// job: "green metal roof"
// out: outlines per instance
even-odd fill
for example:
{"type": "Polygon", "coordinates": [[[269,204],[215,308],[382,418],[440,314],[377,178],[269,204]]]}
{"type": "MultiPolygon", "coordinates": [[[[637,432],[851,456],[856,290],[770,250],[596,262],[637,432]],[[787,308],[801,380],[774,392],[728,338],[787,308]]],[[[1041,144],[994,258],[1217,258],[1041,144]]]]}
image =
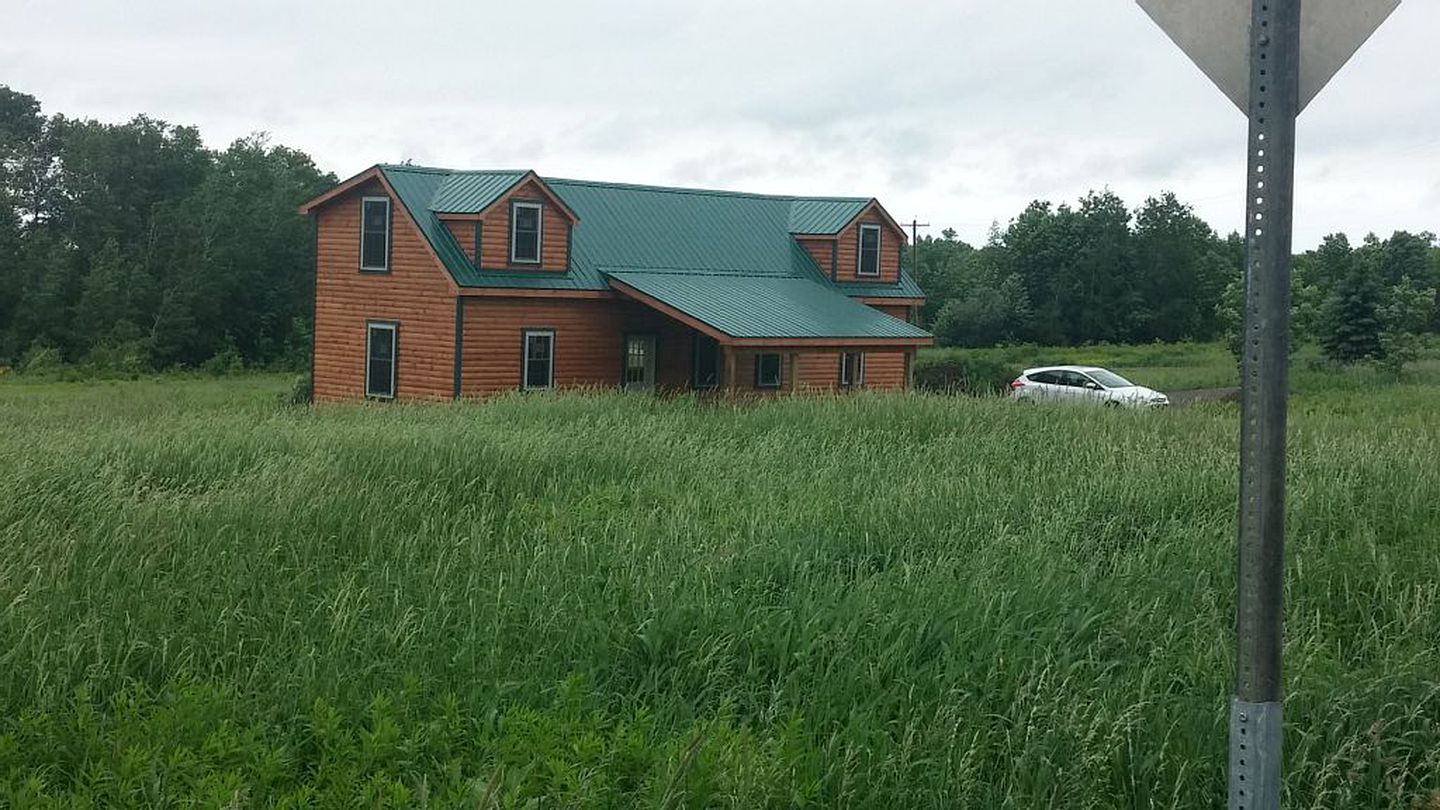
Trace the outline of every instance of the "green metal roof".
{"type": "Polygon", "coordinates": [[[899,284],[871,283],[850,283],[842,282],[832,285],[846,295],[857,297],[911,299],[926,297],[924,292],[911,276],[902,273],[899,284]]]}
{"type": "MultiPolygon", "coordinates": [[[[451,274],[456,276],[457,270],[471,265],[470,259],[459,246],[430,206],[432,200],[452,172],[443,170],[404,166],[381,166],[385,177],[397,194],[403,207],[408,211],[451,274]]],[[[456,281],[463,284],[457,275],[456,281]]]]}
{"type": "Polygon", "coordinates": [[[928,339],[926,331],[861,304],[820,281],[793,277],[717,275],[670,272],[636,272],[614,271],[609,276],[732,337],[746,339],[850,338],[855,339],[928,339]]]}
{"type": "Polygon", "coordinates": [[[488,208],[524,178],[529,173],[524,171],[467,171],[450,173],[436,192],[428,207],[437,213],[460,213],[467,214],[480,213],[488,208]]]}
{"type": "Polygon", "coordinates": [[[832,235],[838,233],[861,213],[872,200],[855,198],[831,198],[795,199],[791,207],[789,230],[792,234],[819,234],[832,235]]]}
{"type": "Polygon", "coordinates": [[[779,198],[547,179],[550,189],[573,209],[581,221],[574,233],[572,261],[578,269],[607,268],[781,276],[795,275],[795,242],[788,234],[789,200],[779,198]]]}
{"type": "MultiPolygon", "coordinates": [[[[609,290],[608,276],[619,274],[673,275],[802,281],[810,286],[791,289],[877,298],[919,298],[924,292],[904,273],[897,284],[833,284],[796,240],[793,234],[837,232],[872,201],[858,198],[804,198],[540,178],[579,219],[572,233],[571,267],[568,272],[478,270],[438,217],[439,213],[475,213],[490,206],[529,173],[522,171],[464,172],[413,166],[381,165],[381,171],[459,286],[514,289],[609,290]]],[[[746,281],[728,288],[706,281],[711,294],[728,299],[747,296],[757,282],[746,281]]]]}

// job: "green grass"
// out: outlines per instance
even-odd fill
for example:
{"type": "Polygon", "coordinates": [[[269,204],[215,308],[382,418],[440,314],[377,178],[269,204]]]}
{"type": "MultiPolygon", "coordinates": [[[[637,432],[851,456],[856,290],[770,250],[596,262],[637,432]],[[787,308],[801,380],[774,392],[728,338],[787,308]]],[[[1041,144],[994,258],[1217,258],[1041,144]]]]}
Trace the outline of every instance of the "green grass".
{"type": "MultiPolygon", "coordinates": [[[[809,399],[731,406],[619,396],[513,397],[467,406],[280,408],[284,378],[251,379],[0,385],[0,806],[214,806],[1208,808],[1222,805],[1232,625],[1236,407],[1224,403],[1157,413],[1014,407],[1002,400],[921,396],[809,399]]],[[[1286,807],[1430,809],[1440,802],[1440,430],[1440,383],[1425,375],[1402,385],[1363,380],[1302,389],[1294,401],[1291,537],[1288,552],[1286,807]]]]}

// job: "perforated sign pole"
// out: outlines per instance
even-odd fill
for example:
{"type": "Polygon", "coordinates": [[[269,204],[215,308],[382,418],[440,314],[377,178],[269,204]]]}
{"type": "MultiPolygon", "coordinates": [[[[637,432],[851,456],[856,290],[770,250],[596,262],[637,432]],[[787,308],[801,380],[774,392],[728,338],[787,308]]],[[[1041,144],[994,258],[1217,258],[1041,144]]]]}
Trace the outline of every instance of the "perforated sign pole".
{"type": "Polygon", "coordinates": [[[1230,731],[1230,808],[1240,810],[1274,810],[1279,807],[1281,784],[1282,719],[1281,647],[1291,262],[1296,121],[1301,103],[1299,83],[1301,0],[1254,0],[1250,40],[1249,158],[1247,208],[1246,296],[1242,364],[1241,496],[1239,518],[1236,693],[1232,701],[1230,731]]]}
{"type": "Polygon", "coordinates": [[[1246,218],[1245,313],[1242,340],[1242,408],[1238,562],[1236,687],[1231,707],[1229,807],[1240,810],[1277,810],[1281,793],[1283,564],[1290,325],[1289,321],[1296,119],[1301,112],[1400,4],[1402,0],[1302,0],[1270,0],[1137,0],[1140,6],[1249,118],[1246,218]]]}

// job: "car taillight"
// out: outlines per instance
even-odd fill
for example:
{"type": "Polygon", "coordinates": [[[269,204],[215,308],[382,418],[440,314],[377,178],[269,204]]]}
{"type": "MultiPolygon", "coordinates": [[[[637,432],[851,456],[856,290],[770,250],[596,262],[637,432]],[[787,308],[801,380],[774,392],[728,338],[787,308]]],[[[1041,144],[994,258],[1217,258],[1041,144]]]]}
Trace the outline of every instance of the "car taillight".
{"type": "Polygon", "coordinates": [[[1011,390],[1017,390],[1024,387],[1026,384],[1026,380],[1022,377],[1023,378],[1018,378],[1011,383],[1010,386],[1011,390]]]}

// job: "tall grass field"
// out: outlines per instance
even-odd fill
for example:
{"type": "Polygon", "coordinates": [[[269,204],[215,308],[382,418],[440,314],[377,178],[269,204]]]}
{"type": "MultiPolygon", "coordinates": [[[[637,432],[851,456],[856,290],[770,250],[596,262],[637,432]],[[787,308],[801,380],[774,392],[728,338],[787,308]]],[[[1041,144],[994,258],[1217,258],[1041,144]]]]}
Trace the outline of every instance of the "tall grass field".
{"type": "MultiPolygon", "coordinates": [[[[1223,402],[1153,413],[1015,406],[1002,399],[898,394],[723,404],[622,395],[520,396],[464,405],[288,407],[279,404],[285,378],[0,384],[0,807],[921,808],[1212,808],[1224,805],[1227,715],[1232,673],[1237,407],[1223,402]]],[[[1302,387],[1294,398],[1287,587],[1285,807],[1440,809],[1440,374],[1302,387]]]]}

